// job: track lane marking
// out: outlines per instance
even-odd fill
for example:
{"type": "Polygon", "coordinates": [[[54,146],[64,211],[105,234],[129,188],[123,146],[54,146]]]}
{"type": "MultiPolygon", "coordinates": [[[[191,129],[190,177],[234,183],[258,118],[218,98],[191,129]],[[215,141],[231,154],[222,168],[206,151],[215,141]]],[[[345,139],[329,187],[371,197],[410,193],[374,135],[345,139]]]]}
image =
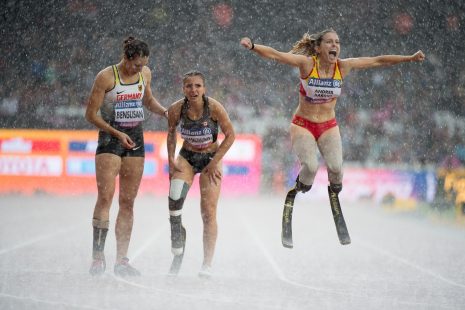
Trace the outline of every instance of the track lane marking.
{"type": "Polygon", "coordinates": [[[0,297],[12,298],[13,299],[27,300],[32,301],[49,304],[52,305],[65,306],[78,308],[91,309],[103,309],[105,308],[99,307],[95,307],[82,305],[70,304],[71,303],[57,302],[44,300],[30,297],[17,296],[3,293],[0,293],[0,297]]]}
{"type": "MultiPolygon", "coordinates": [[[[281,309],[281,308],[275,306],[255,305],[248,303],[241,302],[237,301],[225,300],[211,298],[194,295],[180,293],[178,292],[160,289],[153,287],[147,286],[129,281],[123,278],[112,275],[113,278],[118,281],[129,285],[141,288],[159,292],[163,293],[176,295],[184,297],[197,299],[210,301],[223,303],[236,304],[250,306],[252,305],[258,308],[281,309]]],[[[131,259],[132,260],[138,257],[157,239],[161,236],[165,229],[165,227],[161,227],[155,232],[153,236],[138,249],[137,250],[131,259]]],[[[172,282],[175,279],[171,279],[172,282]]],[[[168,279],[168,276],[165,277],[168,279]]]]}
{"type": "MultiPolygon", "coordinates": [[[[369,299],[384,302],[387,300],[383,299],[374,297],[358,295],[349,293],[345,293],[337,290],[330,290],[322,288],[309,286],[289,280],[284,274],[277,263],[273,258],[270,253],[266,248],[249,221],[241,217],[242,220],[262,252],[276,273],[279,279],[289,284],[314,290],[323,292],[334,293],[353,297],[369,299]]],[[[461,309],[461,308],[445,306],[438,305],[434,305],[429,303],[423,303],[413,302],[394,300],[395,303],[411,305],[425,306],[438,308],[455,309],[461,309]]]]}
{"type": "Polygon", "coordinates": [[[168,226],[162,225],[152,236],[148,241],[147,241],[140,247],[131,255],[131,262],[134,262],[150,245],[157,239],[167,230],[168,230],[168,226]]]}
{"type": "Polygon", "coordinates": [[[437,274],[430,270],[422,267],[401,257],[391,253],[388,251],[377,247],[371,244],[361,240],[357,237],[357,243],[373,251],[377,252],[397,261],[407,265],[413,268],[421,271],[430,275],[431,276],[443,281],[449,284],[460,287],[465,288],[465,285],[455,282],[444,277],[438,274],[437,274]]]}
{"type": "Polygon", "coordinates": [[[70,227],[60,229],[52,233],[44,235],[37,237],[25,242],[16,245],[11,247],[0,250],[0,255],[9,252],[35,243],[47,239],[75,230],[81,227],[87,223],[89,222],[87,221],[88,220],[80,222],[80,223],[70,227]]]}

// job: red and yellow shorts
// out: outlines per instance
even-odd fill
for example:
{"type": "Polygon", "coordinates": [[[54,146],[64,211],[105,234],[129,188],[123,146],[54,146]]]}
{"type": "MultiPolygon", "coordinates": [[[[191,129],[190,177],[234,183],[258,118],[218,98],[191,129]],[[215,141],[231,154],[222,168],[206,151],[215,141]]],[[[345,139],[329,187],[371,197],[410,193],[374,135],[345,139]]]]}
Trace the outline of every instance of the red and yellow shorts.
{"type": "Polygon", "coordinates": [[[314,123],[307,120],[296,115],[295,115],[293,119],[292,120],[292,124],[294,124],[306,129],[313,135],[316,141],[318,140],[322,133],[329,129],[337,126],[337,122],[335,118],[331,120],[321,123],[314,123]]]}

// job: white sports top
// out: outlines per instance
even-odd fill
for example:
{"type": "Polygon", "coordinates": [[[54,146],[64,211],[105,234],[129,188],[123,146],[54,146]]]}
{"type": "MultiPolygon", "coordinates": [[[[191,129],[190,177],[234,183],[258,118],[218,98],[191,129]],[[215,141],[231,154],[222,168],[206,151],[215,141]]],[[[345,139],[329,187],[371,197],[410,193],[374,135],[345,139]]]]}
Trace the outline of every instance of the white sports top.
{"type": "Polygon", "coordinates": [[[115,79],[115,84],[113,88],[105,93],[103,101],[100,110],[102,118],[108,123],[113,123],[118,126],[123,127],[133,127],[144,121],[144,112],[142,102],[143,95],[145,90],[145,83],[141,73],[139,73],[139,81],[133,84],[125,84],[121,81],[117,67],[114,64],[113,68],[115,79]]]}

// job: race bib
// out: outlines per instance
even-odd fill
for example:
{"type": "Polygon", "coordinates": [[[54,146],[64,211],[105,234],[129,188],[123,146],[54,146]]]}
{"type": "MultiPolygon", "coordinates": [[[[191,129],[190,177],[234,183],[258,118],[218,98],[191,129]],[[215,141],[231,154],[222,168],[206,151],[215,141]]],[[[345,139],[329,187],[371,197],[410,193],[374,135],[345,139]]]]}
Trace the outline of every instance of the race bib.
{"type": "Polygon", "coordinates": [[[335,98],[339,97],[341,93],[341,80],[337,79],[324,79],[310,78],[308,81],[308,85],[306,88],[307,95],[305,100],[314,103],[324,103],[332,101],[335,98]]]}
{"type": "Polygon", "coordinates": [[[205,128],[193,129],[189,129],[181,128],[181,138],[183,139],[196,148],[204,148],[208,146],[213,142],[213,138],[212,131],[210,127],[203,127],[205,128]]]}
{"type": "Polygon", "coordinates": [[[122,127],[132,127],[138,124],[144,120],[144,113],[143,109],[142,100],[132,100],[128,101],[122,101],[114,103],[115,111],[115,124],[122,127]]]}

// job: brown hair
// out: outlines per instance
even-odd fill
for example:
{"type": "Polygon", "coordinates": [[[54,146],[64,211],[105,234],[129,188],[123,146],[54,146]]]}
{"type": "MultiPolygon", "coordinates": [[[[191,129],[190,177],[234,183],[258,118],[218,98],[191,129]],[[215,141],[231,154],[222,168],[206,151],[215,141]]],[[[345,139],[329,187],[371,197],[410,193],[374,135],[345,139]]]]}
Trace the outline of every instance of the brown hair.
{"type": "MultiPolygon", "coordinates": [[[[185,84],[185,80],[190,77],[197,76],[201,76],[202,80],[205,87],[205,79],[206,81],[204,74],[197,70],[192,70],[183,75],[183,85],[185,84]]],[[[182,104],[182,107],[181,118],[184,114],[185,122],[186,122],[188,103],[188,99],[186,95],[182,104]]],[[[203,93],[202,97],[204,104],[207,108],[208,110],[209,106],[209,102],[208,97],[206,97],[203,93]]]]}
{"type": "Polygon", "coordinates": [[[127,56],[128,60],[130,60],[134,59],[134,55],[137,54],[141,57],[148,57],[150,54],[150,49],[148,45],[143,41],[133,36],[129,36],[123,40],[122,47],[123,53],[127,56]]]}
{"type": "Polygon", "coordinates": [[[197,70],[192,70],[183,75],[183,86],[185,83],[185,81],[188,77],[199,76],[201,77],[204,85],[205,86],[206,79],[204,75],[204,74],[197,70]]]}
{"type": "Polygon", "coordinates": [[[309,35],[309,32],[305,33],[300,41],[297,41],[293,48],[289,53],[303,55],[310,57],[311,56],[315,56],[318,54],[315,49],[316,46],[320,46],[324,35],[331,32],[337,34],[336,31],[331,28],[329,28],[318,33],[309,35]]]}

